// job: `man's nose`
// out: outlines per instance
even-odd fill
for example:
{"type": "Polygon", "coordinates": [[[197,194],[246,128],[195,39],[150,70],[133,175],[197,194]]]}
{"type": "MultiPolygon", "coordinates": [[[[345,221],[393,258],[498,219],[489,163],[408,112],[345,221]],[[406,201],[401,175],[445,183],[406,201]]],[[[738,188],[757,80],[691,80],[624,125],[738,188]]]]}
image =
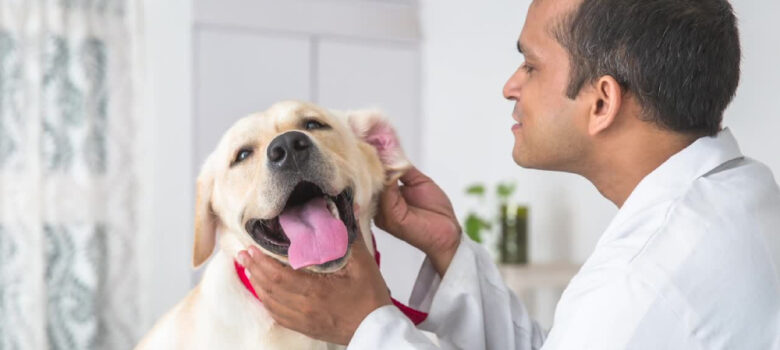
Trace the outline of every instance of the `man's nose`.
{"type": "Polygon", "coordinates": [[[518,100],[521,88],[523,78],[521,73],[522,73],[519,67],[510,77],[505,84],[503,88],[503,95],[506,99],[511,100],[518,100]]]}
{"type": "Polygon", "coordinates": [[[308,160],[312,146],[312,142],[310,138],[303,133],[296,131],[291,131],[278,136],[272,140],[267,149],[268,162],[271,169],[280,170],[296,169],[302,166],[308,160]]]}

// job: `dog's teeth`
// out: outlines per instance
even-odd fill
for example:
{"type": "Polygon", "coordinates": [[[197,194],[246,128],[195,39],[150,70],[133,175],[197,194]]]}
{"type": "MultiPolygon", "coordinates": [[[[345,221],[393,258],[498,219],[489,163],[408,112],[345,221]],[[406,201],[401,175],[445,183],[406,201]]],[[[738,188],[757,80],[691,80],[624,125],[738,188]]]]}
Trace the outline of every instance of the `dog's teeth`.
{"type": "Polygon", "coordinates": [[[334,217],[338,219],[339,217],[339,213],[338,209],[336,205],[330,197],[326,197],[326,199],[327,205],[331,213],[334,217]]]}

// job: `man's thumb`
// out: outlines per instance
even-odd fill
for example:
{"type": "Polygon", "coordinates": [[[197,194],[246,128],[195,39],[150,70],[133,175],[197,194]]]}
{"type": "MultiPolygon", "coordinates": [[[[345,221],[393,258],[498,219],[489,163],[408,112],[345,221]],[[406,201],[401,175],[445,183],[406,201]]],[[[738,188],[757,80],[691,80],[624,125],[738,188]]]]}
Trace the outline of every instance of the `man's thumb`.
{"type": "Polygon", "coordinates": [[[403,209],[406,204],[399,187],[396,183],[394,183],[387,186],[380,196],[379,201],[379,206],[375,220],[375,223],[381,228],[386,230],[395,225],[392,224],[398,220],[399,211],[403,210],[403,209]]]}

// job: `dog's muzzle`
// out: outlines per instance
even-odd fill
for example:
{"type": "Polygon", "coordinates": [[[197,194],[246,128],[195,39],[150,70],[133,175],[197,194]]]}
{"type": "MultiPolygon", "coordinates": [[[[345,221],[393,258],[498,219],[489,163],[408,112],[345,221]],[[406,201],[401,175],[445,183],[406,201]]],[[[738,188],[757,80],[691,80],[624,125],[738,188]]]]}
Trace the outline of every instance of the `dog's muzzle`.
{"type": "Polygon", "coordinates": [[[330,172],[322,160],[322,155],[307,135],[296,131],[291,131],[276,137],[267,147],[268,166],[276,180],[277,190],[289,192],[283,197],[284,205],[279,215],[269,219],[254,218],[245,222],[245,228],[254,241],[268,251],[281,256],[286,256],[289,263],[294,269],[315,265],[321,268],[338,265],[343,261],[351,244],[357,236],[358,227],[353,208],[353,197],[352,188],[347,188],[339,191],[327,186],[330,172]]]}
{"type": "Polygon", "coordinates": [[[310,182],[300,182],[290,194],[280,215],[271,219],[251,219],[246,222],[245,228],[254,241],[269,251],[282,256],[287,256],[290,265],[294,268],[316,265],[324,268],[339,264],[346,255],[348,246],[354,242],[358,231],[357,221],[354,214],[352,189],[348,188],[334,197],[323,192],[320,186],[310,182]]]}

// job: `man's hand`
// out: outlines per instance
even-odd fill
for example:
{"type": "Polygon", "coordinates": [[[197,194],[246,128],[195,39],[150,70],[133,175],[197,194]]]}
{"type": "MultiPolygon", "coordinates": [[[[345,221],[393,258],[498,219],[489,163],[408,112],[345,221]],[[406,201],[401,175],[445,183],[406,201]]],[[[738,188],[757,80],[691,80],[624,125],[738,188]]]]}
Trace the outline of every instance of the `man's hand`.
{"type": "Polygon", "coordinates": [[[428,177],[415,168],[411,168],[401,179],[403,186],[392,184],[382,193],[378,211],[375,222],[378,227],[390,233],[423,251],[428,256],[437,272],[443,277],[456,251],[460,241],[461,229],[453,210],[451,202],[444,192],[428,177]]]}
{"type": "Polygon", "coordinates": [[[343,269],[331,274],[317,274],[301,270],[295,270],[262,253],[255,246],[239,253],[238,260],[248,271],[249,279],[262,302],[275,321],[286,328],[294,330],[316,339],[343,345],[347,345],[360,323],[370,313],[380,307],[391,303],[389,292],[374,259],[370,254],[361,236],[352,245],[351,256],[347,264],[343,269]]]}

